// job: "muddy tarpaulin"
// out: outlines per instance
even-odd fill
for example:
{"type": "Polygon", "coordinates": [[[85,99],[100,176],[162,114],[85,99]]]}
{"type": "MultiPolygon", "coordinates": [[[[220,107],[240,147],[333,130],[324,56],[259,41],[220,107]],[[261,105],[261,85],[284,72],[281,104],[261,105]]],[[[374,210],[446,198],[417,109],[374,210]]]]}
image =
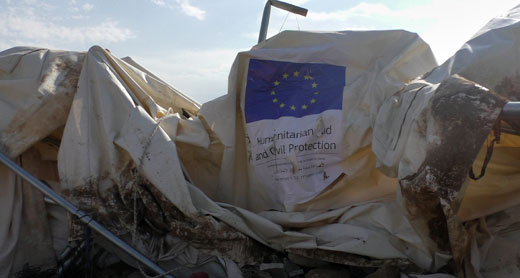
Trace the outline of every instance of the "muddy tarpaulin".
{"type": "Polygon", "coordinates": [[[186,118],[174,113],[157,113],[167,111],[170,104],[159,103],[145,88],[133,85],[140,83],[138,75],[128,75],[127,65],[99,47],[90,48],[85,59],[78,86],[61,143],[58,162],[62,189],[80,207],[93,213],[112,230],[121,235],[142,231],[137,239],[141,250],[158,260],[174,257],[183,250],[168,249],[169,237],[180,238],[199,250],[212,254],[223,255],[242,263],[255,263],[271,251],[317,249],[339,251],[381,259],[395,259],[410,260],[428,270],[434,260],[393,199],[397,180],[383,176],[375,167],[375,157],[370,150],[370,129],[379,105],[391,94],[417,75],[430,69],[436,64],[429,48],[417,35],[403,31],[347,32],[331,33],[285,32],[248,52],[240,53],[230,76],[230,91],[228,95],[204,105],[198,117],[186,118]],[[345,74],[347,86],[341,88],[345,105],[343,109],[348,140],[342,138],[346,155],[341,183],[307,203],[287,211],[261,211],[273,207],[274,202],[252,190],[264,190],[259,182],[252,183],[242,177],[247,175],[247,156],[242,156],[245,139],[240,123],[240,102],[249,56],[325,64],[344,64],[348,69],[345,74]],[[355,105],[349,101],[358,99],[355,105]]]}
{"type": "MultiPolygon", "coordinates": [[[[415,34],[404,31],[284,32],[238,55],[230,73],[228,94],[199,106],[129,59],[121,60],[100,47],[93,47],[85,54],[73,100],[63,109],[69,111],[59,148],[58,165],[61,190],[70,200],[153,259],[163,263],[173,260],[178,264],[197,265],[221,256],[242,264],[257,264],[275,252],[287,252],[314,259],[366,267],[378,267],[390,262],[401,266],[413,264],[426,271],[457,271],[468,276],[500,272],[500,266],[516,267],[508,263],[493,261],[494,253],[504,257],[500,247],[517,239],[507,231],[515,231],[515,212],[518,172],[517,137],[502,134],[484,178],[469,182],[467,175],[472,166],[478,175],[488,148],[485,141],[494,139],[492,131],[505,99],[515,95],[518,51],[518,13],[514,9],[507,16],[493,20],[446,63],[438,68],[428,45],[415,34]]],[[[3,150],[15,150],[13,141],[2,139],[3,150]]],[[[17,156],[29,147],[30,143],[11,153],[17,156]]],[[[7,53],[1,58],[9,62],[17,54],[7,53]]],[[[15,118],[12,110],[1,131],[15,118]]],[[[34,143],[51,133],[44,131],[34,143]]],[[[81,235],[73,228],[72,237],[81,235]]]]}
{"type": "MultiPolygon", "coordinates": [[[[63,133],[63,128],[67,120],[78,86],[78,82],[86,53],[23,47],[16,47],[0,53],[0,150],[15,160],[35,177],[47,183],[57,192],[61,193],[58,176],[57,161],[58,150],[63,133]]],[[[65,212],[56,205],[44,202],[44,196],[2,165],[1,170],[0,188],[2,201],[0,233],[0,277],[11,277],[25,266],[42,269],[56,268],[56,257],[64,248],[68,240],[68,226],[65,212]]],[[[199,105],[158,79],[137,71],[144,81],[141,85],[153,88],[153,95],[173,109],[182,112],[175,104],[181,104],[187,113],[197,114],[199,105]]]]}
{"type": "MultiPolygon", "coordinates": [[[[519,205],[520,140],[517,135],[503,133],[504,128],[511,130],[519,129],[514,121],[506,123],[497,119],[505,102],[518,100],[520,91],[518,89],[520,20],[518,7],[492,20],[478,32],[452,57],[443,64],[407,86],[383,104],[376,121],[373,149],[377,156],[381,171],[399,178],[399,197],[412,224],[429,245],[454,255],[457,269],[469,277],[480,276],[509,277],[520,270],[512,258],[518,258],[517,248],[499,250],[504,238],[498,232],[502,227],[498,226],[488,230],[485,217],[499,212],[519,205]],[[475,179],[468,178],[471,170],[475,179]],[[452,78],[455,74],[461,78],[452,78]],[[493,250],[495,257],[488,250],[493,250]],[[490,156],[489,164],[486,158],[490,156]]],[[[490,216],[492,224],[496,225],[496,216],[490,216]]]]}
{"type": "MultiPolygon", "coordinates": [[[[59,182],[56,162],[58,145],[53,142],[62,137],[59,128],[65,124],[76,89],[84,55],[84,53],[20,47],[0,52],[0,151],[15,159],[17,163],[39,179],[44,181],[59,192],[59,182]]],[[[65,213],[59,207],[44,203],[43,195],[9,170],[4,165],[0,166],[0,277],[11,277],[26,264],[46,269],[56,267],[55,257],[66,245],[68,232],[65,213]]]]}
{"type": "Polygon", "coordinates": [[[0,151],[11,157],[15,157],[57,129],[65,124],[76,89],[85,53],[83,53],[19,47],[0,52],[0,90],[2,94],[0,101],[0,151]]]}
{"type": "MultiPolygon", "coordinates": [[[[198,116],[204,120],[221,143],[223,148],[218,183],[204,181],[203,176],[196,182],[212,199],[240,206],[256,212],[271,209],[300,212],[327,210],[378,199],[393,198],[396,181],[381,174],[375,167],[375,157],[370,150],[372,126],[381,103],[418,75],[426,72],[436,65],[434,58],[427,44],[415,34],[403,31],[384,31],[321,33],[287,31],[256,46],[252,50],[238,54],[230,74],[228,95],[204,104],[198,116]]],[[[206,167],[196,171],[204,171],[206,167]]]]}

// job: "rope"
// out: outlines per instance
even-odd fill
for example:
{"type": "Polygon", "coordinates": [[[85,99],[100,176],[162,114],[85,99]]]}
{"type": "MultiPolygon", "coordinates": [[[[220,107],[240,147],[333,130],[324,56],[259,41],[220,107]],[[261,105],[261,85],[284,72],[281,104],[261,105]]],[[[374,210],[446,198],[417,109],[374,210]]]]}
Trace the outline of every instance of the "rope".
{"type": "Polygon", "coordinates": [[[290,13],[288,12],[279,30],[279,34],[280,33],[284,25],[285,24],[288,17],[290,13]]]}
{"type": "MultiPolygon", "coordinates": [[[[134,184],[133,191],[133,217],[132,240],[132,245],[136,246],[135,245],[136,241],[137,227],[137,188],[138,184],[134,184]]],[[[156,133],[159,129],[160,122],[163,118],[158,120],[153,132],[152,133],[149,140],[146,143],[143,149],[143,153],[139,159],[138,166],[138,171],[141,170],[145,156],[146,152],[151,144],[151,140],[156,133]]],[[[155,276],[150,276],[145,273],[140,264],[139,261],[136,261],[139,270],[142,275],[147,278],[158,278],[163,277],[181,269],[181,267],[177,267],[166,272],[155,276]]],[[[140,174],[136,173],[136,177],[140,174]]],[[[136,180],[138,179],[133,179],[136,180]]]]}
{"type": "Polygon", "coordinates": [[[481,171],[481,172],[477,178],[473,172],[473,168],[471,168],[469,173],[469,177],[474,180],[478,180],[482,178],[485,174],[488,163],[489,163],[493,153],[493,148],[495,143],[499,144],[500,142],[500,119],[493,129],[495,138],[491,141],[490,145],[488,145],[485,158],[483,164],[481,171]]]}

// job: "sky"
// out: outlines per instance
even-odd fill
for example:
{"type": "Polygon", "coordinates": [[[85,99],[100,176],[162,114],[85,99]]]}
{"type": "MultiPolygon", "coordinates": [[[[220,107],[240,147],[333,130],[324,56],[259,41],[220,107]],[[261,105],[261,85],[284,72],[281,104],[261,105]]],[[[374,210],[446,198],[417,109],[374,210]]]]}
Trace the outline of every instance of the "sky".
{"type": "MultiPolygon", "coordinates": [[[[211,100],[227,92],[227,77],[236,54],[249,49],[257,43],[265,0],[56,0],[0,0],[0,51],[16,46],[31,46],[65,50],[86,51],[93,45],[100,45],[119,57],[129,56],[169,84],[201,103],[211,100]]],[[[403,29],[416,33],[430,45],[438,63],[442,63],[452,55],[475,33],[491,19],[505,13],[519,3],[515,0],[486,1],[478,0],[395,0],[381,1],[365,0],[361,1],[339,0],[285,0],[290,3],[309,9],[307,17],[298,16],[276,8],[272,8],[268,38],[284,30],[314,30],[318,31],[403,29]]]]}

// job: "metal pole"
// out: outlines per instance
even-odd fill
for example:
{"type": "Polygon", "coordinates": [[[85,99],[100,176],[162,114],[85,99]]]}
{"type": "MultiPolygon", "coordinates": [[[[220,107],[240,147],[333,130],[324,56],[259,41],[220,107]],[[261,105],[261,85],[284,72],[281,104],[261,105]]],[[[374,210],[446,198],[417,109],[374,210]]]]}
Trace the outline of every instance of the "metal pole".
{"type": "Polygon", "coordinates": [[[265,40],[266,39],[269,22],[270,16],[271,5],[271,1],[269,0],[267,0],[266,4],[264,8],[264,11],[262,19],[259,37],[258,42],[259,43],[265,40]]]}
{"type": "Polygon", "coordinates": [[[264,10],[261,25],[258,42],[259,43],[266,40],[267,33],[269,22],[270,17],[271,5],[289,12],[305,16],[307,15],[308,10],[288,3],[276,0],[267,0],[264,10]]]}
{"type": "Polygon", "coordinates": [[[276,7],[287,11],[293,13],[303,16],[306,16],[308,11],[307,9],[297,6],[281,1],[275,0],[270,0],[271,4],[276,7]]]}
{"type": "Polygon", "coordinates": [[[506,120],[519,120],[520,118],[520,102],[508,102],[503,108],[501,115],[502,118],[506,120]]]}
{"type": "Polygon", "coordinates": [[[164,276],[165,277],[174,278],[173,276],[168,274],[159,266],[113,234],[85,213],[77,208],[71,203],[59,195],[50,188],[33,176],[2,153],[0,151],[0,161],[18,175],[42,192],[47,197],[64,208],[70,213],[76,215],[80,220],[99,233],[111,242],[123,250],[135,259],[156,273],[164,276]]]}

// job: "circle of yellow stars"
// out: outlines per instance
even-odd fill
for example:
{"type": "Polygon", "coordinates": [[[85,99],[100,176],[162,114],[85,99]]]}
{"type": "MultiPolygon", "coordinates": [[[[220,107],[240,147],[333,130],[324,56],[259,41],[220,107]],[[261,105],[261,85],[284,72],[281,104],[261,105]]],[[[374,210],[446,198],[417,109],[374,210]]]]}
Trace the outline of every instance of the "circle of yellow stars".
{"type": "MultiPolygon", "coordinates": [[[[288,106],[290,110],[295,111],[299,108],[305,110],[310,107],[308,106],[313,104],[317,101],[314,97],[310,99],[308,104],[304,104],[299,107],[297,107],[294,105],[289,105],[283,102],[282,102],[277,98],[276,87],[280,85],[281,81],[277,80],[273,83],[275,87],[271,90],[270,95],[272,96],[272,100],[273,104],[278,105],[280,109],[281,108],[286,108],[284,107],[288,106]]],[[[313,93],[315,95],[319,95],[320,93],[317,88],[318,88],[318,84],[314,81],[311,85],[313,89],[315,89],[313,93]]],[[[303,76],[304,80],[311,80],[315,79],[309,74],[307,74],[303,76]]],[[[284,73],[282,76],[282,80],[286,80],[290,77],[289,73],[284,73]]],[[[294,71],[293,73],[292,71],[292,76],[297,77],[299,77],[301,73],[298,71],[294,71]]]]}

